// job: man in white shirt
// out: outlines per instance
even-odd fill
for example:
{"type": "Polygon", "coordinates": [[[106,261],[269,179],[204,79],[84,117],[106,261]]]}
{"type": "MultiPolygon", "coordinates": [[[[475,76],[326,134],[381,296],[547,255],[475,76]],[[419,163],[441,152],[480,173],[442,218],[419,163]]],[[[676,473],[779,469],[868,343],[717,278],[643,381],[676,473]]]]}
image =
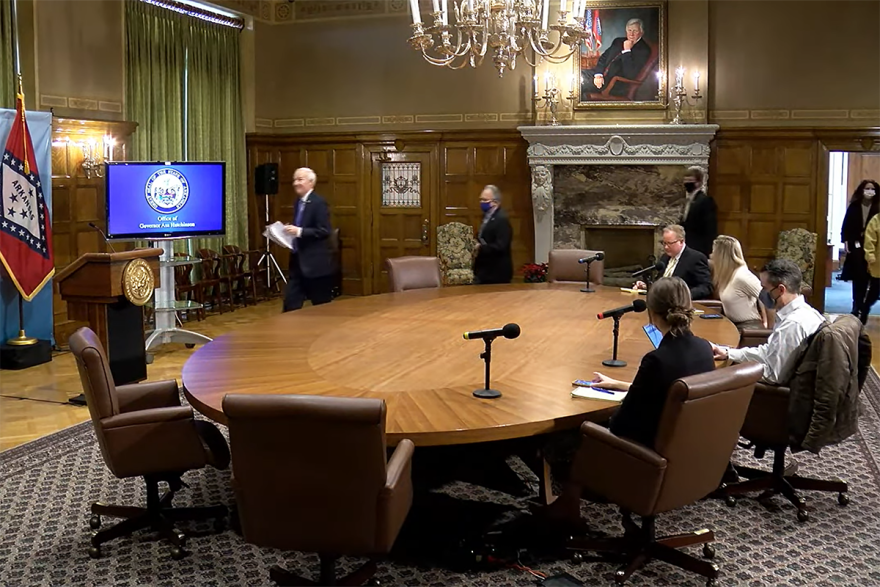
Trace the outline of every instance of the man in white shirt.
{"type": "Polygon", "coordinates": [[[777,314],[775,327],[767,342],[761,346],[736,349],[729,349],[712,344],[715,359],[722,360],[729,359],[736,363],[753,361],[764,364],[764,381],[776,384],[784,384],[792,377],[792,370],[798,358],[795,352],[803,341],[817,331],[825,321],[824,317],[807,303],[801,294],[802,273],[797,265],[792,261],[778,259],[771,262],[761,272],[762,287],[774,301],[777,314]]]}

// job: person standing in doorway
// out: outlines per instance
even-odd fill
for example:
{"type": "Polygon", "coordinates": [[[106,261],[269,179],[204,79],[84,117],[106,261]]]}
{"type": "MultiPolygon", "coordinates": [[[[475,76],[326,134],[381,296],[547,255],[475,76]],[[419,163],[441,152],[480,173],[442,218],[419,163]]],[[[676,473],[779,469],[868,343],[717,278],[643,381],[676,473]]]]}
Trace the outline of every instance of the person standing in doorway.
{"type": "Polygon", "coordinates": [[[501,196],[500,190],[495,185],[486,185],[482,191],[480,197],[480,207],[483,213],[483,219],[478,234],[478,241],[476,255],[473,268],[476,284],[502,284],[511,282],[513,273],[513,266],[511,252],[512,228],[507,213],[500,208],[501,196]]]}
{"type": "Polygon", "coordinates": [[[700,166],[692,166],[687,169],[683,183],[686,194],[686,201],[680,223],[687,235],[687,243],[689,247],[702,253],[707,257],[711,254],[714,241],[718,235],[717,222],[717,207],[713,198],[707,194],[704,188],[705,172],[700,166]]]}
{"type": "Polygon", "coordinates": [[[333,264],[328,240],[331,230],[327,201],[315,192],[316,173],[308,168],[300,168],[295,171],[293,178],[293,187],[297,197],[292,224],[285,225],[285,232],[294,236],[289,263],[289,275],[283,305],[283,312],[301,309],[306,298],[316,305],[330,302],[332,298],[333,264]]]}
{"type": "Polygon", "coordinates": [[[863,180],[853,193],[842,224],[841,240],[844,244],[846,255],[840,278],[844,281],[852,281],[852,313],[858,317],[865,304],[870,277],[868,265],[865,258],[865,242],[866,228],[871,219],[880,211],[880,199],[877,195],[878,182],[871,180],[863,180]]]}

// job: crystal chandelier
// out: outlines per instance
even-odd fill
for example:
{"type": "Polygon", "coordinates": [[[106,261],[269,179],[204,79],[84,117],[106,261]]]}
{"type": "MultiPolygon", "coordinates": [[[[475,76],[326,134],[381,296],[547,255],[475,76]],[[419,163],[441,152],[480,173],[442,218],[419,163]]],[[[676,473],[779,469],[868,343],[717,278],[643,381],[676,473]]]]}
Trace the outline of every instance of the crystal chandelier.
{"type": "Polygon", "coordinates": [[[420,50],[427,61],[434,65],[460,69],[469,64],[472,68],[480,65],[489,50],[501,78],[506,69],[515,69],[517,57],[521,55],[532,68],[543,60],[558,64],[564,62],[577,51],[582,40],[591,34],[585,30],[584,13],[586,0],[573,0],[571,14],[567,10],[568,0],[561,0],[556,24],[549,25],[549,0],[462,0],[457,3],[453,0],[454,25],[449,25],[448,0],[433,0],[433,25],[422,24],[419,8],[419,0],[410,0],[413,17],[413,34],[408,43],[416,50],[420,50]],[[558,35],[555,44],[548,39],[552,30],[558,35]],[[557,54],[564,43],[568,48],[557,54]]]}

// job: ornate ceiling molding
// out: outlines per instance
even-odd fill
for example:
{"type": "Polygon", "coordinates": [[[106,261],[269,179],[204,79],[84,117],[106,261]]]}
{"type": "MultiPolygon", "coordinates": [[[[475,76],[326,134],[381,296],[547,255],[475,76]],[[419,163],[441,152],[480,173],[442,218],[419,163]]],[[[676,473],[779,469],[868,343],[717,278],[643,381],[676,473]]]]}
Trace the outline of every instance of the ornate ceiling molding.
{"type": "Polygon", "coordinates": [[[710,152],[710,143],[719,127],[715,125],[664,125],[523,126],[518,129],[529,143],[528,154],[530,165],[614,164],[621,165],[666,164],[708,164],[710,152]]]}

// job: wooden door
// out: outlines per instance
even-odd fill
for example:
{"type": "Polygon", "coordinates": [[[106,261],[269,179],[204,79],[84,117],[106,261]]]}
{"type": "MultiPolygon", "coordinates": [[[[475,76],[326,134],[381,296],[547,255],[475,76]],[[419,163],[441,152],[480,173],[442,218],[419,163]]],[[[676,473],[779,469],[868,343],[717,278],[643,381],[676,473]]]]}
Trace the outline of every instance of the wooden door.
{"type": "Polygon", "coordinates": [[[372,214],[372,293],[389,292],[386,259],[403,256],[432,256],[435,250],[436,216],[434,209],[436,200],[433,162],[434,158],[432,151],[415,151],[417,152],[372,153],[372,166],[370,196],[372,214]]]}

